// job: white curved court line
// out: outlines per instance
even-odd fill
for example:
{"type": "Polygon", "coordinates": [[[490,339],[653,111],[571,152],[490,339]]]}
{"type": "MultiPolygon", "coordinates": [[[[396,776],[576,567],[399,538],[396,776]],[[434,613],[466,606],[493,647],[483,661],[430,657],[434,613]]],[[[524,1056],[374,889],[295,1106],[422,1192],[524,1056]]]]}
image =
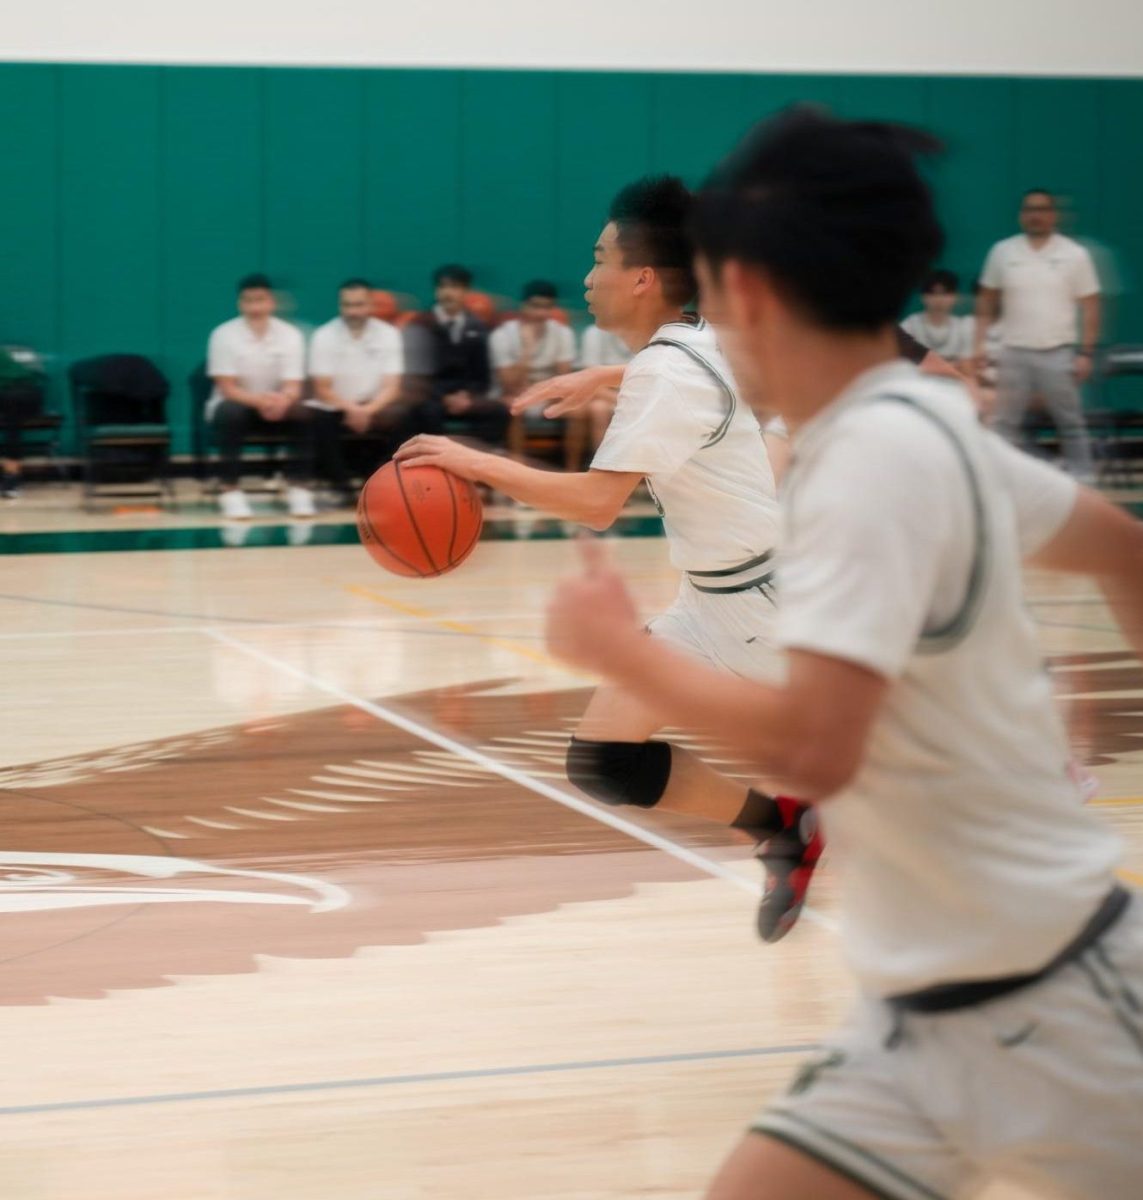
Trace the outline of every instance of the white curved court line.
{"type": "MultiPolygon", "coordinates": [[[[214,640],[297,679],[388,724],[480,767],[523,788],[621,832],[674,858],[705,874],[722,880],[757,897],[761,895],[761,886],[714,859],[709,858],[656,832],[645,829],[608,809],[569,793],[392,709],[357,696],[294,665],[268,654],[217,629],[206,628],[199,631],[214,640]]],[[[834,920],[806,906],[801,912],[804,917],[835,933],[839,927],[834,920]]]]}

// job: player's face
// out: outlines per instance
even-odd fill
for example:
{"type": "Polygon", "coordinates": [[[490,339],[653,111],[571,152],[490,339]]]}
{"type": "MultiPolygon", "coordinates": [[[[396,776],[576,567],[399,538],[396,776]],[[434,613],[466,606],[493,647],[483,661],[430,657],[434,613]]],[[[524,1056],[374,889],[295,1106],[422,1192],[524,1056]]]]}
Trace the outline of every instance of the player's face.
{"type": "Polygon", "coordinates": [[[247,288],[238,295],[238,307],[241,315],[249,320],[262,320],[273,315],[276,309],[274,293],[267,288],[247,288]]]}
{"type": "Polygon", "coordinates": [[[625,266],[621,249],[618,243],[618,232],[614,223],[609,223],[602,232],[594,248],[594,262],[592,270],[585,279],[585,299],[597,325],[604,330],[623,328],[629,318],[635,303],[635,293],[640,273],[640,268],[625,266]]]}
{"type": "Polygon", "coordinates": [[[361,288],[343,289],[339,295],[339,313],[343,320],[352,328],[358,328],[364,326],[371,314],[372,299],[368,290],[361,288]]]}

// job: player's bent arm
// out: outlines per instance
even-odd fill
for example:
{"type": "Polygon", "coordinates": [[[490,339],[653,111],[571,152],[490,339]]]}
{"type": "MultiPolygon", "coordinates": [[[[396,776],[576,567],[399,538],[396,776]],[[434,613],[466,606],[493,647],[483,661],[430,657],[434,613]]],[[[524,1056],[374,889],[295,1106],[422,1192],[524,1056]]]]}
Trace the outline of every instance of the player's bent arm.
{"type": "Polygon", "coordinates": [[[757,766],[761,774],[785,793],[816,801],[825,800],[848,784],[861,764],[872,725],[889,684],[881,675],[845,660],[805,651],[790,651],[788,680],[783,686],[770,686],[728,675],[666,647],[651,637],[637,637],[610,651],[603,672],[616,684],[631,691],[666,716],[669,723],[709,731],[757,766]]]}
{"type": "Polygon", "coordinates": [[[510,406],[513,413],[518,414],[530,408],[541,405],[557,405],[558,409],[547,415],[556,416],[575,411],[588,404],[600,390],[607,388],[618,389],[622,384],[625,368],[621,366],[594,366],[556,376],[529,387],[514,399],[510,406]]]}
{"type": "Polygon", "coordinates": [[[574,521],[598,532],[609,528],[620,514],[629,496],[643,477],[638,473],[595,470],[578,473],[563,473],[537,469],[496,455],[481,455],[476,479],[516,500],[558,517],[574,521]]]}
{"type": "Polygon", "coordinates": [[[1050,540],[1028,559],[1031,565],[1052,570],[1088,575],[1097,581],[1123,633],[1139,656],[1143,659],[1143,524],[1089,488],[1080,488],[1070,516],[1050,540]]]}

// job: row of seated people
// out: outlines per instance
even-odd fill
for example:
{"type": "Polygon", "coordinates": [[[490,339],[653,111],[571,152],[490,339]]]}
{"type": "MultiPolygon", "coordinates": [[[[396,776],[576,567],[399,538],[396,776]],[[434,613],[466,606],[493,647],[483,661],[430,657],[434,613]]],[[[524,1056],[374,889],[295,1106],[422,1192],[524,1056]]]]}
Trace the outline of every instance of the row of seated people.
{"type": "MultiPolygon", "coordinates": [[[[530,418],[511,417],[508,404],[529,385],[582,366],[623,364],[630,354],[618,339],[591,326],[579,347],[551,283],[539,279],[524,286],[518,312],[492,327],[493,314],[480,304],[469,269],[453,263],[434,272],[435,304],[431,310],[385,321],[374,314],[396,317],[390,295],[376,292],[365,279],[350,279],[338,289],[338,317],[314,330],[308,342],[299,327],[277,316],[277,298],[271,281],[263,275],[248,276],[238,283],[238,316],[213,330],[208,343],[207,372],[213,384],[205,415],[219,453],[220,507],[229,519],[246,519],[252,510],[240,484],[243,444],[265,436],[270,425],[293,436],[286,503],[293,516],[314,513],[313,482],[322,481],[348,501],[352,476],[372,470],[404,440],[419,433],[455,433],[524,453],[530,418]]],[[[576,470],[603,436],[614,400],[601,395],[588,412],[563,423],[563,466],[576,470]]]]}

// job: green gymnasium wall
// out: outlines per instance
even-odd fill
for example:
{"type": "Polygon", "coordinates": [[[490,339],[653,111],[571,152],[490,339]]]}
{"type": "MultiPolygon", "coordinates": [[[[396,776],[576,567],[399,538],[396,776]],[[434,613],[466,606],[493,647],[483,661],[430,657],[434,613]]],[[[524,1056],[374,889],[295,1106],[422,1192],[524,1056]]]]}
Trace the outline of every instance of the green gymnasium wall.
{"type": "Polygon", "coordinates": [[[1143,257],[1143,157],[1134,149],[1143,120],[1143,80],[1099,80],[437,70],[168,67],[0,64],[0,224],[5,268],[0,279],[0,342],[30,344],[55,356],[53,406],[67,409],[60,377],[68,362],[96,352],[139,352],[153,357],[172,379],[177,454],[191,449],[186,375],[201,360],[208,330],[233,314],[234,281],[249,270],[264,270],[295,296],[299,320],[315,324],[332,316],[336,283],[354,273],[427,300],[431,267],[449,259],[471,264],[482,289],[512,295],[528,276],[553,277],[574,307],[608,198],[617,186],[645,172],[671,170],[695,181],[754,119],[798,99],[824,102],[843,115],[896,118],[932,128],[950,144],[935,174],[950,240],[945,262],[970,280],[990,242],[1013,231],[1017,197],[1026,186],[1046,186],[1073,198],[1077,232],[1115,249],[1124,291],[1115,316],[1118,337],[1143,341],[1143,301],[1130,282],[1143,257]]]}

